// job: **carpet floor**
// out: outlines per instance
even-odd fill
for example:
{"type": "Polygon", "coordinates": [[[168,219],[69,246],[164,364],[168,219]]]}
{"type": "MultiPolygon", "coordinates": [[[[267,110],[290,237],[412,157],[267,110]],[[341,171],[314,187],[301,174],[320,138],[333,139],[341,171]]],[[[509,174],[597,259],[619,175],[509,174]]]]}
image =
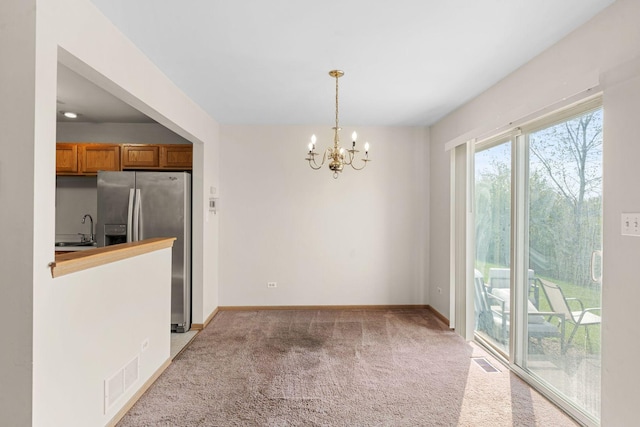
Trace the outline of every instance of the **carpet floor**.
{"type": "Polygon", "coordinates": [[[475,344],[466,342],[450,330],[428,310],[402,309],[372,310],[297,310],[221,311],[213,320],[175,360],[126,415],[119,421],[118,426],[496,426],[576,426],[575,422],[475,344]],[[499,372],[487,373],[474,361],[474,357],[485,357],[499,372]]]}

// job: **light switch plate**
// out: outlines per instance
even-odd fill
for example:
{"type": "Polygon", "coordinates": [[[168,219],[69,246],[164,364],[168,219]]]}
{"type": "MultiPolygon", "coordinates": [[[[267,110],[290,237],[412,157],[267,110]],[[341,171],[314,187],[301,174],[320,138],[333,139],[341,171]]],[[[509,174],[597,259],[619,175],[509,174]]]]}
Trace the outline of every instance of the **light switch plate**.
{"type": "Polygon", "coordinates": [[[640,213],[622,213],[621,218],[621,234],[629,236],[640,236],[640,213]]]}

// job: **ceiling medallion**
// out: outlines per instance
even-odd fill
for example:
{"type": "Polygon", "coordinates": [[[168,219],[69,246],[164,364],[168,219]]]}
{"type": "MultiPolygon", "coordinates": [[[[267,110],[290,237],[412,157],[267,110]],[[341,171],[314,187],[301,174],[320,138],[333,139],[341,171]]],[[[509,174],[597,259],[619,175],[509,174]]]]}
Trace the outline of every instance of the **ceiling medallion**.
{"type": "Polygon", "coordinates": [[[317,170],[321,168],[328,159],[329,163],[329,168],[333,173],[333,178],[336,180],[346,164],[356,170],[361,170],[372,160],[368,159],[369,144],[367,141],[364,146],[365,154],[361,161],[361,166],[357,167],[354,163],[355,157],[359,150],[355,150],[356,146],[357,132],[352,132],[352,148],[347,150],[340,147],[339,132],[342,129],[339,127],[338,90],[338,79],[344,75],[344,72],[340,70],[332,70],[328,74],[336,80],[335,115],[334,140],[333,146],[326,149],[324,153],[320,165],[316,161],[316,156],[320,154],[315,151],[316,139],[315,135],[311,135],[311,141],[308,145],[308,156],[306,159],[312,169],[317,170]]]}

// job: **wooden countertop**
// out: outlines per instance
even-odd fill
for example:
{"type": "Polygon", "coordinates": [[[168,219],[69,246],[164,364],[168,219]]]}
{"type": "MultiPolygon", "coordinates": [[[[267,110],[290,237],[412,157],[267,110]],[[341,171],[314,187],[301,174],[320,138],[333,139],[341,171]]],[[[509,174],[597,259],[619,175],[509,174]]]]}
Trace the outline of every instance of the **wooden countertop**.
{"type": "Polygon", "coordinates": [[[55,261],[49,264],[53,278],[117,261],[133,257],[158,250],[172,247],[176,238],[171,238],[158,238],[146,239],[141,241],[114,245],[74,252],[69,252],[55,255],[55,261]]]}

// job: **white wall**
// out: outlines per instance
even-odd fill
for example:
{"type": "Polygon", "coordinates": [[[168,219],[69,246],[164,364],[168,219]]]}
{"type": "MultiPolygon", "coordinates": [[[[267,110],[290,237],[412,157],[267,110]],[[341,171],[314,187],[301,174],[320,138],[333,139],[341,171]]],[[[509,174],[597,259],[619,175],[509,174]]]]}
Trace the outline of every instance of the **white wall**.
{"type": "MultiPolygon", "coordinates": [[[[67,296],[50,274],[48,264],[54,259],[55,207],[56,78],[58,61],[122,99],[179,135],[196,144],[198,157],[194,162],[194,195],[194,230],[199,240],[194,242],[195,294],[209,298],[195,301],[200,316],[209,316],[204,310],[216,303],[217,272],[203,266],[203,261],[215,255],[217,217],[206,222],[205,189],[217,185],[217,162],[218,124],[182,93],[130,42],[104,18],[88,0],[58,0],[44,1],[4,0],[0,7],[0,45],[4,57],[0,73],[2,96],[0,100],[3,157],[0,161],[1,222],[4,242],[0,253],[3,301],[7,302],[0,311],[6,330],[7,345],[0,354],[0,411],[3,423],[11,425],[51,425],[51,419],[58,425],[74,425],[77,408],[87,408],[87,419],[100,416],[94,393],[78,388],[73,381],[59,381],[58,370],[68,372],[68,355],[81,354],[86,343],[68,341],[69,347],[60,352],[60,342],[50,339],[58,334],[70,311],[67,296]],[[60,396],[68,396],[75,407],[73,411],[49,404],[60,396]]],[[[106,339],[92,342],[95,348],[104,349],[113,344],[125,352],[129,344],[106,339]]],[[[103,283],[98,269],[91,269],[83,277],[85,284],[103,283]]],[[[93,362],[90,357],[77,357],[75,368],[79,371],[90,370],[93,362]]],[[[104,317],[91,320],[80,305],[77,313],[83,313],[81,321],[105,321],[104,317]]],[[[154,370],[159,367],[159,360],[150,360],[144,369],[154,370]]],[[[130,269],[119,263],[114,267],[125,276],[130,269]]],[[[93,421],[79,425],[97,425],[93,421]]],[[[144,263],[140,271],[149,269],[144,263]]],[[[102,387],[94,382],[91,387],[102,387]]]]}
{"type": "Polygon", "coordinates": [[[35,74],[36,47],[35,42],[35,0],[0,1],[0,51],[4,60],[0,69],[0,148],[2,152],[0,159],[0,231],[3,237],[0,247],[0,291],[2,295],[0,314],[0,322],[5,325],[4,340],[0,354],[0,413],[5,424],[25,426],[31,424],[32,412],[33,319],[32,315],[33,297],[33,282],[34,208],[34,172],[35,168],[34,147],[35,74]]]}
{"type": "Polygon", "coordinates": [[[637,387],[640,377],[636,368],[637,356],[640,352],[640,337],[636,318],[640,296],[640,282],[637,268],[640,257],[640,238],[620,235],[621,212],[640,212],[640,192],[636,191],[636,183],[640,182],[640,171],[637,161],[640,156],[640,146],[635,126],[640,115],[640,61],[637,61],[634,73],[636,78],[607,89],[604,98],[604,188],[604,258],[602,352],[603,365],[602,396],[603,425],[622,426],[637,422],[639,398],[637,387]]]}
{"type": "Polygon", "coordinates": [[[449,315],[449,295],[450,291],[449,266],[450,210],[450,153],[444,150],[444,139],[433,139],[439,134],[430,127],[430,159],[429,167],[431,184],[429,203],[430,209],[429,222],[430,238],[430,266],[428,280],[428,296],[431,306],[446,317],[453,321],[449,315]],[[438,287],[442,289],[442,293],[437,292],[438,287]]]}
{"type": "Polygon", "coordinates": [[[50,325],[46,335],[40,337],[39,348],[46,349],[46,357],[37,357],[38,367],[37,372],[47,378],[36,378],[38,386],[35,394],[47,397],[36,401],[34,425],[53,426],[104,426],[170,356],[171,290],[171,248],[158,251],[57,278],[42,292],[48,303],[42,305],[38,316],[50,325]],[[104,382],[131,361],[135,356],[139,356],[139,381],[105,413],[104,409],[104,382]],[[148,340],[148,347],[142,352],[142,343],[148,340]]]}
{"type": "Polygon", "coordinates": [[[178,135],[162,125],[154,123],[71,123],[62,122],[57,124],[56,135],[56,142],[89,142],[114,143],[168,144],[186,144],[190,142],[178,135]]]}
{"type": "MultiPolygon", "coordinates": [[[[194,159],[200,162],[198,167],[194,169],[193,180],[196,184],[192,189],[194,201],[197,193],[201,195],[202,204],[199,214],[199,220],[194,223],[201,228],[193,227],[192,244],[201,246],[202,250],[196,255],[200,257],[197,264],[194,260],[194,279],[203,284],[193,290],[192,297],[194,302],[192,308],[193,323],[203,323],[210,318],[219,305],[219,217],[209,211],[208,199],[212,197],[219,198],[221,190],[219,181],[220,161],[220,148],[216,133],[215,143],[208,146],[198,144],[194,146],[194,159]]],[[[194,207],[194,219],[196,216],[194,207]]]]}
{"type": "MultiPolygon", "coordinates": [[[[360,148],[367,139],[371,144],[371,162],[363,171],[345,170],[336,181],[326,166],[320,171],[313,171],[305,160],[308,142],[312,132],[318,136],[318,149],[323,150],[333,141],[330,125],[310,126],[222,126],[221,131],[221,183],[223,187],[220,199],[220,306],[300,305],[426,304],[428,197],[428,142],[426,128],[398,128],[357,127],[360,148]],[[277,281],[277,289],[267,289],[267,281],[277,281]]],[[[349,144],[351,127],[342,131],[343,146],[349,144]]]]}
{"type": "Polygon", "coordinates": [[[634,155],[637,146],[634,126],[640,113],[638,101],[638,81],[631,78],[640,74],[640,26],[636,23],[640,13],[640,3],[635,0],[619,0],[589,22],[475,99],[435,124],[431,129],[431,211],[431,249],[430,288],[431,304],[442,313],[449,314],[449,188],[449,156],[444,147],[447,142],[486,134],[522,117],[574,95],[594,82],[599,83],[604,91],[604,236],[602,398],[601,418],[603,426],[625,426],[635,422],[638,404],[637,383],[639,378],[632,356],[640,352],[640,341],[634,325],[638,301],[638,275],[633,267],[640,254],[640,240],[619,237],[621,211],[639,211],[640,202],[634,185],[640,178],[634,155]],[[447,290],[439,297],[434,291],[437,285],[447,290]]]}

